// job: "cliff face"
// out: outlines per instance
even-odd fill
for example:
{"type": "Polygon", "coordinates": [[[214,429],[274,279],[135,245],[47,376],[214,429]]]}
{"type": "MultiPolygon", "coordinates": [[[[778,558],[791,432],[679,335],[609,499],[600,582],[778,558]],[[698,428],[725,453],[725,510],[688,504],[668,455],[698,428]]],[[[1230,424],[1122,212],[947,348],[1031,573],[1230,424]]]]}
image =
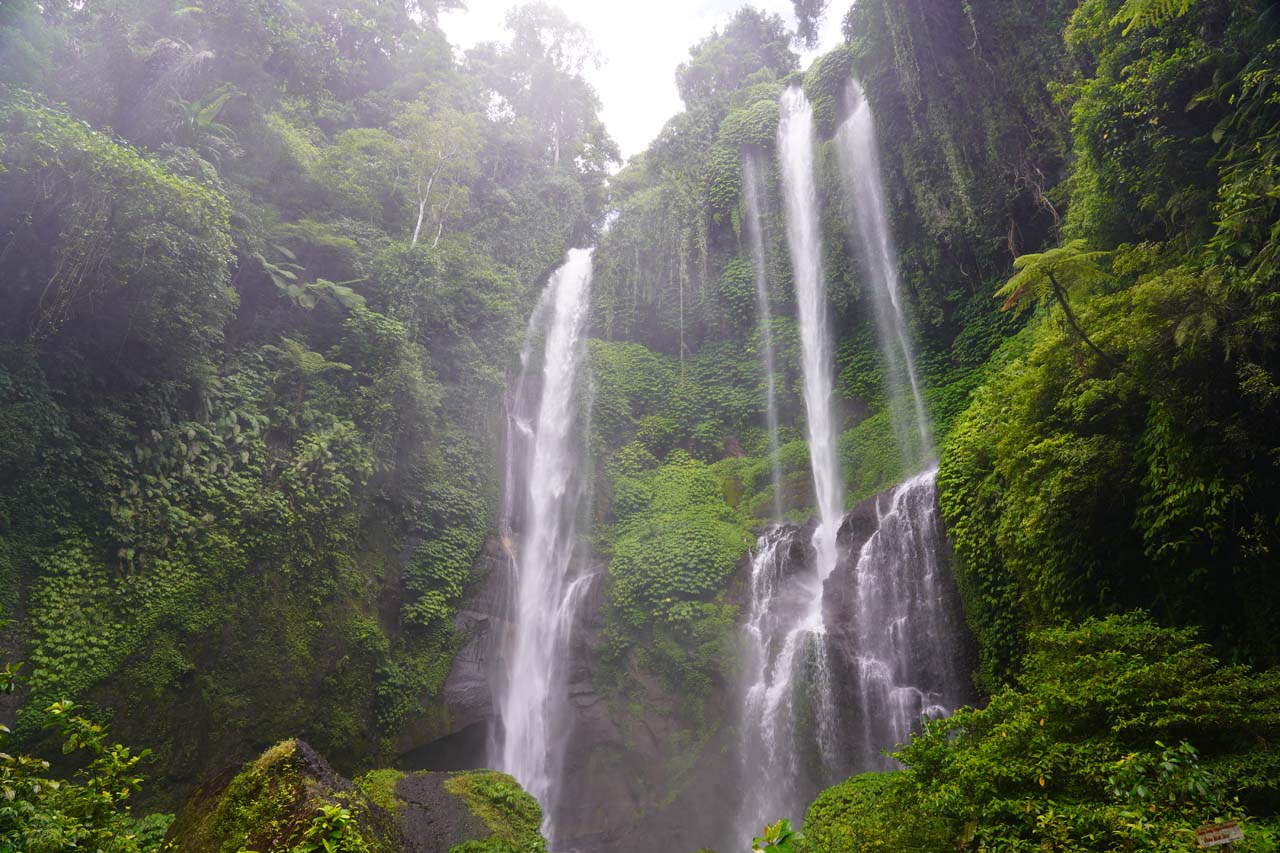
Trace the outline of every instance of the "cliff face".
{"type": "MultiPolygon", "coordinates": [[[[702,721],[690,721],[683,697],[674,693],[662,680],[633,666],[627,674],[626,694],[600,690],[607,652],[605,586],[599,583],[585,602],[574,632],[569,690],[571,715],[565,746],[564,777],[556,821],[559,845],[566,849],[636,853],[664,846],[685,850],[717,845],[734,836],[743,769],[739,758],[737,683],[715,684],[702,721]]],[[[836,703],[852,709],[865,702],[860,613],[860,557],[887,518],[910,517],[916,525],[909,546],[919,548],[942,544],[925,569],[938,575],[943,595],[928,601],[912,566],[900,567],[911,608],[938,614],[937,634],[957,638],[943,649],[942,661],[931,658],[938,650],[924,646],[901,664],[926,687],[921,693],[946,693],[945,702],[972,701],[972,688],[947,681],[952,672],[966,673],[973,653],[949,574],[949,551],[936,508],[936,492],[931,486],[902,496],[900,486],[864,500],[846,514],[839,531],[840,561],[824,588],[824,606],[836,703]]],[[[457,656],[446,684],[444,700],[449,710],[448,735],[403,756],[404,766],[452,769],[483,766],[493,714],[493,645],[501,630],[510,565],[496,540],[485,549],[490,561],[488,579],[460,616],[457,627],[471,638],[457,656]]],[[[811,525],[797,526],[783,557],[785,577],[804,570],[813,558],[811,525]]],[[[848,772],[876,767],[883,759],[862,749],[863,731],[850,723],[842,749],[848,772]]],[[[741,562],[730,595],[745,610],[750,557],[741,562]]],[[[812,778],[814,792],[832,780],[812,778]]]]}

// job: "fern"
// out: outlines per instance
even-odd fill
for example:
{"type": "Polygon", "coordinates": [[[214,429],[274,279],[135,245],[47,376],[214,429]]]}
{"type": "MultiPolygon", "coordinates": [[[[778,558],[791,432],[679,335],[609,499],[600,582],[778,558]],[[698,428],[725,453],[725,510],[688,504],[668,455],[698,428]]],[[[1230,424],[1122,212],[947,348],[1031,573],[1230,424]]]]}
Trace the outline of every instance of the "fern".
{"type": "Polygon", "coordinates": [[[1128,0],[1113,19],[1112,24],[1126,23],[1123,35],[1128,35],[1133,29],[1159,25],[1169,19],[1186,14],[1197,0],[1128,0]]]}

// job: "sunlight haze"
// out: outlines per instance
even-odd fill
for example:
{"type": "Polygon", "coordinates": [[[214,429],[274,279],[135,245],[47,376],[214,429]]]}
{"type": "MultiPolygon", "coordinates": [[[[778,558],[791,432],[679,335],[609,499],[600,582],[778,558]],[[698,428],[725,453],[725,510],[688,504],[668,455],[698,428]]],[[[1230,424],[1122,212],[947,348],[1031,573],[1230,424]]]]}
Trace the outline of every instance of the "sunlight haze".
{"type": "MultiPolygon", "coordinates": [[[[676,67],[688,58],[688,49],[717,28],[722,28],[736,10],[745,5],[741,0],[656,0],[641,4],[586,0],[558,0],[553,4],[586,29],[602,61],[598,68],[588,66],[584,72],[601,99],[603,121],[626,159],[643,150],[671,116],[683,109],[675,84],[676,67]]],[[[510,0],[469,0],[466,9],[442,13],[440,23],[453,44],[463,50],[483,41],[506,40],[504,23],[507,12],[516,4],[510,0]]],[[[836,8],[822,22],[821,43],[815,51],[801,51],[801,67],[839,42],[841,11],[836,8]]],[[[794,30],[795,18],[790,0],[761,0],[749,5],[780,15],[794,30]]]]}

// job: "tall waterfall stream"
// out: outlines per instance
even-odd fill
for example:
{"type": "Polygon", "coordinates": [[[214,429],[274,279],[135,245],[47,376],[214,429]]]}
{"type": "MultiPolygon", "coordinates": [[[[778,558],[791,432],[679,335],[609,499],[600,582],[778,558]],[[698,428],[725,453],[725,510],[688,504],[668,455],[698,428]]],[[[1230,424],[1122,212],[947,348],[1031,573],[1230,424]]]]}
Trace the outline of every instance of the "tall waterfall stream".
{"type": "MultiPolygon", "coordinates": [[[[907,464],[927,464],[929,468],[875,501],[875,528],[856,554],[841,554],[839,532],[845,512],[837,439],[840,429],[834,402],[832,358],[814,173],[814,126],[811,107],[798,87],[787,90],[781,98],[778,151],[803,353],[802,368],[817,518],[809,548],[795,525],[774,525],[761,536],[753,555],[744,638],[740,743],[742,801],[738,823],[744,850],[754,827],[783,816],[797,820],[818,789],[857,771],[886,768],[893,763],[881,753],[906,739],[922,717],[949,714],[967,695],[967,677],[956,637],[962,634],[955,593],[944,570],[947,545],[937,514],[936,477],[930,431],[900,296],[897,269],[880,176],[873,118],[859,87],[850,81],[847,116],[834,139],[852,210],[850,226],[859,246],[875,311],[899,453],[907,464]],[[829,583],[850,581],[851,624],[830,626],[825,605],[829,583]],[[848,569],[832,578],[840,563],[848,569]]],[[[748,204],[760,192],[747,170],[748,204]]],[[[762,253],[756,253],[758,280],[763,276],[762,253]]]]}
{"type": "Polygon", "coordinates": [[[542,804],[545,814],[543,832],[554,844],[556,804],[565,739],[568,735],[567,692],[570,636],[582,597],[594,577],[579,570],[577,522],[586,484],[580,450],[583,427],[579,420],[585,330],[592,270],[591,250],[574,249],[551,277],[531,323],[522,357],[522,370],[509,413],[508,466],[505,503],[507,535],[515,571],[507,606],[509,633],[500,647],[504,665],[496,701],[501,730],[493,745],[493,764],[514,776],[542,804]],[[536,376],[529,371],[534,341],[540,335],[545,337],[541,373],[536,376]]]}

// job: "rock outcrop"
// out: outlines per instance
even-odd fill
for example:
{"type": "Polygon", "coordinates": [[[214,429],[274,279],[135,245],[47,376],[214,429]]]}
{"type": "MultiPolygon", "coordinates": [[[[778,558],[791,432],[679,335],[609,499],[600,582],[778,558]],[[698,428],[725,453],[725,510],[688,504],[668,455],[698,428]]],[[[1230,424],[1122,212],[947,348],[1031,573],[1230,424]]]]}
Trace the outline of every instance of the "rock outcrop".
{"type": "Polygon", "coordinates": [[[233,853],[243,849],[274,853],[291,850],[304,841],[336,840],[335,832],[358,838],[373,853],[545,853],[545,842],[538,832],[543,817],[539,805],[508,775],[484,770],[444,773],[375,770],[352,782],[338,775],[318,753],[303,741],[288,740],[273,747],[239,772],[228,772],[198,788],[176,818],[161,849],[184,853],[233,853]]]}

